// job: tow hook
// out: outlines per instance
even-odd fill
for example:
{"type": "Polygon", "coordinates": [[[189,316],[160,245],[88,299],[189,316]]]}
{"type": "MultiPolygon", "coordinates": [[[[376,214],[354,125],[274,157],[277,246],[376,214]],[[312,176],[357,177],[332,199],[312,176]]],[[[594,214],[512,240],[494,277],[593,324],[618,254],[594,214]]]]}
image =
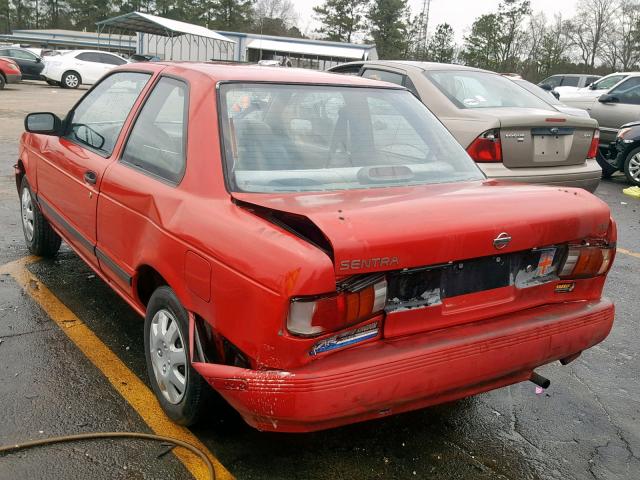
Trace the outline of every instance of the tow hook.
{"type": "Polygon", "coordinates": [[[547,389],[550,385],[551,381],[548,379],[539,374],[534,371],[535,372],[532,372],[530,377],[529,380],[542,389],[547,389]]]}

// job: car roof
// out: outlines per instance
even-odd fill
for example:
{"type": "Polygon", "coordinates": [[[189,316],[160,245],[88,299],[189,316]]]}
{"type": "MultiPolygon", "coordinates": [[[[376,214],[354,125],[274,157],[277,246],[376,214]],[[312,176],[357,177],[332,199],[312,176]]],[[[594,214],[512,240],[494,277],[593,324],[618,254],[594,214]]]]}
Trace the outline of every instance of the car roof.
{"type": "Polygon", "coordinates": [[[338,65],[336,67],[353,64],[354,65],[376,65],[394,67],[394,66],[405,67],[409,67],[424,71],[434,70],[432,71],[453,70],[480,71],[485,72],[496,73],[472,67],[463,65],[443,63],[402,60],[375,60],[371,61],[356,61],[338,65]]]}
{"type": "Polygon", "coordinates": [[[217,81],[233,81],[291,83],[324,84],[339,85],[381,87],[397,89],[404,89],[404,87],[390,83],[353,76],[337,75],[333,73],[297,68],[287,68],[240,64],[189,62],[166,62],[154,62],[155,65],[164,65],[177,70],[184,69],[196,71],[206,75],[217,81]]]}

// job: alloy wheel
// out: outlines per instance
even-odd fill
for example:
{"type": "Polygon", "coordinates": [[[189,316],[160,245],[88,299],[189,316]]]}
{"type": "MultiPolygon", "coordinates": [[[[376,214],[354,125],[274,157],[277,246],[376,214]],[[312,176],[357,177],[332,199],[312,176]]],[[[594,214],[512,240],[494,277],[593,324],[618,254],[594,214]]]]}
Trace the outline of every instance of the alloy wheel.
{"type": "Polygon", "coordinates": [[[34,207],[30,191],[28,188],[23,188],[21,199],[21,210],[24,233],[26,238],[28,242],[32,242],[34,235],[34,207]]]}
{"type": "Polygon", "coordinates": [[[183,399],[188,379],[187,358],[184,340],[177,321],[173,313],[167,309],[160,309],[154,316],[151,322],[151,327],[149,331],[149,344],[151,361],[156,382],[165,399],[172,404],[178,404],[183,399]]]}
{"type": "Polygon", "coordinates": [[[635,182],[640,183],[640,152],[635,155],[629,160],[628,171],[631,177],[635,182]]]}
{"type": "Polygon", "coordinates": [[[65,85],[70,88],[75,88],[77,87],[79,82],[77,76],[73,74],[68,74],[65,79],[65,85]]]}

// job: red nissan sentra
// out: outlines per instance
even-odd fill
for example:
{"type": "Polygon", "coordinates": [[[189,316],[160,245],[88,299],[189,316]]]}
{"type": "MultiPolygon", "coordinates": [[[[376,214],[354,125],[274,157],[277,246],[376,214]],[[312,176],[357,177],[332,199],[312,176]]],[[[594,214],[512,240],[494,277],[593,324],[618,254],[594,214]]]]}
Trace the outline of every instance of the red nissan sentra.
{"type": "Polygon", "coordinates": [[[128,65],[113,71],[90,90],[62,121],[50,112],[27,116],[16,170],[25,238],[30,250],[37,255],[55,256],[62,239],[145,319],[144,342],[150,382],[165,412],[178,423],[191,424],[209,407],[207,392],[211,385],[256,429],[284,431],[312,431],[408,411],[532,379],[540,385],[547,380],[534,374],[535,367],[559,360],[565,364],[605,338],[613,325],[614,305],[600,295],[615,252],[616,228],[605,203],[580,189],[505,184],[487,180],[462,148],[427,108],[403,87],[359,78],[299,70],[230,65],[157,63],[128,65]]]}

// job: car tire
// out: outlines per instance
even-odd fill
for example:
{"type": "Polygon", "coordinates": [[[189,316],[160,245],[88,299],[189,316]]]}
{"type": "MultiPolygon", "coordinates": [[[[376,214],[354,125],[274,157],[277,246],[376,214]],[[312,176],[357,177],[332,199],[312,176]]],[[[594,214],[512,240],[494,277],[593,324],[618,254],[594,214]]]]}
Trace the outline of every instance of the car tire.
{"type": "Polygon", "coordinates": [[[1,72],[0,74],[0,90],[3,90],[5,86],[6,82],[6,81],[3,74],[1,72]]]}
{"type": "Polygon", "coordinates": [[[22,224],[25,241],[30,252],[35,255],[43,257],[52,257],[56,255],[60,248],[61,244],[61,238],[53,229],[47,220],[42,214],[34,198],[28,182],[26,176],[23,176],[20,191],[20,200],[22,224]]]}
{"type": "Polygon", "coordinates": [[[617,172],[618,170],[617,166],[609,161],[603,152],[602,146],[598,151],[596,159],[602,170],[602,178],[607,179],[611,178],[613,174],[617,172]]]}
{"type": "Polygon", "coordinates": [[[624,172],[627,178],[628,182],[636,186],[640,186],[640,148],[637,148],[628,153],[624,163],[624,172]]]}
{"type": "Polygon", "coordinates": [[[148,375],[153,390],[166,415],[180,425],[189,426],[195,424],[203,415],[205,406],[209,399],[211,391],[207,383],[191,365],[190,360],[188,334],[189,328],[187,312],[172,289],[167,286],[161,286],[154,291],[148,303],[145,317],[144,334],[144,344],[148,375]]]}
{"type": "Polygon", "coordinates": [[[67,89],[75,89],[79,87],[82,83],[80,75],[74,71],[69,71],[64,73],[61,79],[60,86],[67,89]]]}

